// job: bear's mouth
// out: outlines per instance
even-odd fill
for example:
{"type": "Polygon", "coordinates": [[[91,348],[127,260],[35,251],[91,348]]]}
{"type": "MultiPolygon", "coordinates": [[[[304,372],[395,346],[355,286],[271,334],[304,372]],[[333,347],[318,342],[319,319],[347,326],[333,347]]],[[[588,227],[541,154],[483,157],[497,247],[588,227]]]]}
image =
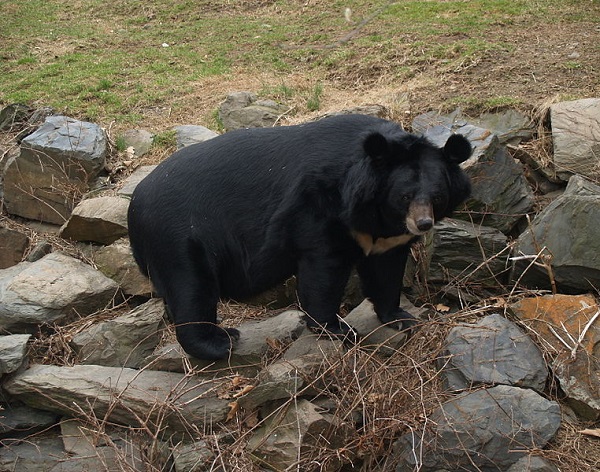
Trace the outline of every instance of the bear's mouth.
{"type": "Polygon", "coordinates": [[[409,207],[408,213],[406,219],[406,227],[410,233],[416,236],[421,236],[425,234],[433,228],[434,222],[433,206],[429,203],[421,202],[412,202],[409,207]]]}

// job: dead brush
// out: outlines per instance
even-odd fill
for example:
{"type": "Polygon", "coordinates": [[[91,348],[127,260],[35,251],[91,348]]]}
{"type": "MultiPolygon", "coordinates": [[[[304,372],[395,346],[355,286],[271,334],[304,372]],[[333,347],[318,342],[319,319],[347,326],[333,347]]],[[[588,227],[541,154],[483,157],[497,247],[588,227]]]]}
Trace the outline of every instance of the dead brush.
{"type": "Polygon", "coordinates": [[[392,444],[404,432],[419,430],[429,414],[445,397],[435,364],[440,355],[440,350],[450,325],[433,321],[425,323],[418,336],[411,338],[405,346],[388,357],[384,357],[357,346],[347,350],[341,348],[336,355],[325,357],[316,376],[306,380],[307,385],[248,429],[243,414],[252,416],[252,412],[241,413],[238,419],[239,431],[232,447],[242,454],[248,454],[245,445],[250,434],[267,420],[280,417],[301,398],[306,398],[323,406],[325,412],[335,416],[332,425],[347,425],[352,432],[342,447],[333,448],[329,441],[336,431],[323,431],[319,438],[312,438],[298,453],[297,462],[286,470],[308,471],[335,470],[343,463],[351,463],[358,470],[373,470],[374,466],[382,467],[393,463],[392,444]],[[319,391],[316,396],[305,392],[319,391]]]}

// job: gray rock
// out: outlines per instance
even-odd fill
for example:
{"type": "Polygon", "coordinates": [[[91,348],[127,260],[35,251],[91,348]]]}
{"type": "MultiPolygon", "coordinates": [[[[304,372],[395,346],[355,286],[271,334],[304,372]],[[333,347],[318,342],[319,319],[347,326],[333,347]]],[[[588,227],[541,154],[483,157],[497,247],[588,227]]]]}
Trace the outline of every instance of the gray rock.
{"type": "Polygon", "coordinates": [[[212,448],[203,439],[192,443],[180,443],[175,446],[172,451],[173,463],[176,472],[201,472],[215,470],[211,467],[216,456],[212,448]]]}
{"type": "Polygon", "coordinates": [[[201,429],[203,425],[225,420],[229,409],[229,400],[217,398],[217,391],[224,381],[211,381],[181,374],[156,371],[86,365],[63,367],[48,365],[34,365],[27,370],[14,376],[4,383],[4,387],[7,392],[30,406],[73,416],[88,414],[124,425],[141,427],[147,421],[166,429],[164,433],[185,432],[193,426],[201,429]]]}
{"type": "Polygon", "coordinates": [[[447,387],[452,390],[461,390],[482,384],[502,384],[535,389],[540,392],[544,390],[548,373],[542,354],[532,340],[513,323],[500,315],[489,315],[474,324],[462,324],[453,328],[445,341],[445,357],[440,360],[443,365],[443,373],[447,387]]]}
{"type": "Polygon", "coordinates": [[[527,456],[520,459],[508,468],[506,472],[559,472],[559,469],[555,465],[550,463],[541,457],[531,455],[533,456],[527,456]]]}
{"type": "Polygon", "coordinates": [[[107,149],[105,133],[97,125],[61,116],[50,116],[37,131],[23,139],[20,154],[9,160],[6,167],[4,195],[6,208],[9,213],[27,218],[55,224],[63,224],[68,218],[80,195],[86,191],[104,167],[107,149]]]}
{"type": "MultiPolygon", "coordinates": [[[[74,419],[66,419],[60,422],[61,435],[65,451],[70,455],[69,461],[64,464],[65,469],[60,468],[59,471],[112,472],[119,472],[124,470],[138,470],[143,467],[142,457],[139,449],[129,437],[122,438],[123,432],[118,434],[109,426],[102,427],[102,431],[90,431],[90,425],[74,419]]],[[[51,472],[59,472],[53,468],[51,472]]]]}
{"type": "Polygon", "coordinates": [[[128,295],[150,297],[153,291],[152,285],[149,279],[143,275],[134,259],[129,242],[128,238],[123,238],[116,241],[110,245],[97,248],[92,248],[94,262],[100,271],[105,275],[118,283],[123,293],[128,295]]]}
{"type": "Polygon", "coordinates": [[[191,125],[181,125],[174,128],[176,132],[177,146],[178,149],[194,144],[204,142],[217,136],[219,134],[203,126],[191,125]]]}
{"type": "Polygon", "coordinates": [[[276,400],[295,398],[299,396],[312,396],[318,393],[318,387],[322,387],[323,382],[318,375],[319,368],[323,365],[324,359],[311,355],[301,357],[291,360],[283,359],[267,366],[258,376],[258,384],[248,393],[238,399],[239,406],[249,411],[253,410],[276,400]],[[317,382],[311,382],[314,378],[317,382]]]}
{"type": "Polygon", "coordinates": [[[484,113],[477,117],[469,117],[464,115],[460,109],[458,109],[447,115],[440,115],[435,112],[426,113],[415,118],[413,122],[413,130],[422,132],[429,128],[436,126],[446,126],[449,128],[457,129],[463,126],[470,124],[489,131],[497,136],[500,144],[510,144],[515,145],[522,141],[531,139],[534,135],[535,127],[533,120],[528,116],[514,109],[509,109],[497,112],[484,113]]]}
{"type": "Polygon", "coordinates": [[[5,447],[0,448],[0,470],[5,471],[34,472],[46,472],[52,470],[68,457],[62,446],[62,442],[59,437],[37,436],[22,442],[11,444],[5,444],[5,447]]]}
{"type": "Polygon", "coordinates": [[[501,144],[506,144],[517,145],[522,141],[526,141],[532,139],[534,135],[535,127],[533,120],[528,116],[514,109],[509,109],[498,112],[490,113],[483,113],[478,117],[470,121],[481,128],[488,129],[494,133],[498,138],[501,144]]]}
{"type": "Polygon", "coordinates": [[[499,230],[470,222],[454,219],[446,219],[436,224],[433,234],[433,242],[427,276],[427,281],[436,284],[446,284],[450,282],[469,283],[477,285],[478,289],[487,288],[495,289],[507,271],[507,261],[510,254],[507,250],[507,238],[499,230]],[[494,257],[503,251],[504,255],[494,257]]]}
{"type": "Polygon", "coordinates": [[[97,323],[73,337],[71,344],[78,355],[78,361],[83,364],[95,364],[105,366],[139,368],[143,362],[155,349],[159,341],[159,331],[164,321],[165,309],[161,299],[153,299],[138,307],[129,313],[103,322],[97,323]]]}
{"type": "Polygon", "coordinates": [[[552,202],[534,218],[529,229],[520,235],[513,253],[514,263],[511,277],[530,287],[551,289],[550,280],[547,269],[531,262],[541,250],[544,259],[548,257],[558,289],[564,293],[581,293],[593,290],[600,285],[600,226],[590,223],[600,221],[600,187],[579,176],[573,176],[563,194],[552,202]]]}
{"type": "Polygon", "coordinates": [[[124,144],[127,148],[132,148],[133,152],[133,157],[140,157],[148,153],[153,143],[154,135],[147,130],[139,129],[126,130],[121,136],[123,140],[124,144]]]}
{"type": "Polygon", "coordinates": [[[271,127],[275,125],[279,118],[289,110],[288,106],[281,105],[269,100],[258,100],[255,94],[248,92],[235,92],[228,95],[226,99],[219,107],[219,117],[226,131],[243,128],[271,127]]]}
{"type": "Polygon", "coordinates": [[[7,269],[0,270],[0,329],[15,333],[36,332],[40,325],[66,322],[75,317],[85,316],[104,308],[113,300],[119,288],[116,283],[91,267],[76,259],[58,252],[52,253],[33,263],[24,262],[7,269]]]}
{"type": "Polygon", "coordinates": [[[22,104],[17,103],[8,105],[0,111],[0,131],[10,130],[14,126],[26,121],[31,115],[33,111],[29,106],[22,104]]]}
{"type": "MultiPolygon", "coordinates": [[[[286,470],[297,463],[298,459],[307,461],[324,449],[332,451],[346,446],[353,434],[353,428],[341,421],[333,415],[321,413],[317,406],[304,399],[298,400],[268,414],[262,426],[256,428],[250,437],[246,447],[259,464],[277,470],[286,470]]],[[[338,470],[343,463],[340,456],[339,462],[329,463],[327,468],[320,470],[338,470]]]]}
{"type": "Polygon", "coordinates": [[[32,335],[26,334],[18,334],[12,335],[0,336],[0,375],[15,372],[22,366],[26,358],[27,350],[27,343],[32,335]]]}
{"type": "Polygon", "coordinates": [[[579,100],[558,103],[551,106],[550,111],[554,149],[553,162],[558,176],[567,181],[574,174],[579,174],[595,181],[600,181],[600,98],[588,98],[579,100]]]}
{"type": "Polygon", "coordinates": [[[522,165],[511,157],[505,146],[501,145],[498,137],[489,130],[474,126],[461,119],[451,120],[433,113],[429,113],[415,118],[413,128],[415,132],[423,133],[428,139],[439,146],[443,146],[452,133],[462,134],[470,141],[474,149],[472,157],[460,165],[470,177],[472,184],[472,195],[467,204],[470,218],[475,222],[498,229],[504,233],[508,233],[519,220],[533,209],[534,199],[533,194],[524,176],[522,165]]]}
{"type": "Polygon", "coordinates": [[[343,110],[329,113],[319,117],[316,119],[321,119],[332,116],[348,115],[355,114],[360,114],[372,116],[382,118],[387,118],[389,115],[389,110],[385,106],[379,105],[365,105],[361,106],[358,106],[343,110]]]}
{"type": "Polygon", "coordinates": [[[267,352],[269,348],[267,340],[273,340],[283,342],[289,342],[298,338],[305,328],[304,313],[296,310],[289,310],[282,313],[264,320],[255,322],[244,323],[239,328],[241,336],[232,354],[232,362],[237,360],[242,363],[260,363],[263,357],[267,352]]]}
{"type": "Polygon", "coordinates": [[[62,227],[60,231],[60,236],[67,239],[104,244],[110,244],[128,234],[127,223],[127,212],[130,200],[115,196],[102,196],[84,200],[75,207],[70,218],[62,227]]]}
{"type": "Polygon", "coordinates": [[[25,260],[28,262],[35,262],[39,260],[45,256],[51,253],[53,249],[52,244],[48,241],[44,239],[38,241],[32,249],[28,255],[25,260]]]}
{"type": "Polygon", "coordinates": [[[25,251],[29,244],[29,238],[24,234],[19,231],[8,228],[0,224],[0,269],[10,267],[20,262],[23,258],[25,251]]]}
{"type": "Polygon", "coordinates": [[[31,408],[24,405],[10,405],[2,405],[0,425],[0,438],[17,438],[26,437],[40,431],[48,429],[58,423],[59,416],[57,414],[41,410],[31,408]]]}
{"type": "Polygon", "coordinates": [[[397,444],[400,450],[401,461],[396,471],[403,472],[417,468],[424,472],[435,472],[441,469],[479,471],[489,472],[506,469],[528,454],[529,450],[543,448],[556,433],[560,424],[561,416],[559,405],[555,402],[547,400],[531,390],[501,385],[495,387],[464,393],[443,404],[429,417],[430,428],[423,433],[410,433],[402,437],[397,444]]]}
{"type": "Polygon", "coordinates": [[[332,339],[327,336],[316,334],[307,329],[302,332],[301,336],[291,343],[282,355],[282,359],[293,362],[297,359],[307,357],[313,357],[319,360],[326,359],[331,362],[335,362],[336,359],[340,359],[345,355],[347,351],[340,339],[332,339]]]}
{"type": "Polygon", "coordinates": [[[135,188],[139,183],[144,178],[158,166],[154,165],[149,165],[137,168],[123,183],[121,188],[117,193],[122,196],[131,197],[135,188]]]}

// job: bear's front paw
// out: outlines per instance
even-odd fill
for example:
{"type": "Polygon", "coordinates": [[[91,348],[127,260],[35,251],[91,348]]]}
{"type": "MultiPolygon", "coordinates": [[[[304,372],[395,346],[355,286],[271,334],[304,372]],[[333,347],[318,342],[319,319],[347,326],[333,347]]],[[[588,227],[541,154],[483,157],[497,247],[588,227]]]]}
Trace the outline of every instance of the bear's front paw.
{"type": "Polygon", "coordinates": [[[400,331],[407,331],[410,335],[411,333],[419,322],[416,318],[406,311],[400,308],[395,311],[387,314],[379,315],[378,313],[378,317],[382,324],[389,326],[400,331]]]}
{"type": "Polygon", "coordinates": [[[331,338],[340,340],[347,346],[352,346],[358,344],[359,340],[359,336],[355,329],[342,319],[337,320],[335,323],[329,322],[322,324],[319,323],[315,320],[309,318],[307,321],[307,325],[310,330],[315,333],[322,336],[328,336],[331,338]]]}

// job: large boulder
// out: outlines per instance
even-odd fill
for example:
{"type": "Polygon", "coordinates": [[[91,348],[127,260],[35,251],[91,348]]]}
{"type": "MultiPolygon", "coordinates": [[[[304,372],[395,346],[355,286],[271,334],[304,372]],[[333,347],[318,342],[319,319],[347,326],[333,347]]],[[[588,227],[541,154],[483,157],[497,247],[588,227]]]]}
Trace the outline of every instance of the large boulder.
{"type": "MultiPolygon", "coordinates": [[[[274,470],[289,470],[298,463],[299,459],[309,462],[310,458],[316,456],[322,449],[335,450],[340,450],[345,447],[353,436],[353,428],[335,416],[321,411],[316,405],[305,399],[300,399],[277,410],[265,413],[266,418],[260,427],[256,428],[248,440],[247,448],[257,463],[274,470]]],[[[338,470],[344,461],[342,453],[334,460],[321,466],[319,470],[328,471],[338,470]]]]}
{"type": "Polygon", "coordinates": [[[5,169],[4,195],[5,203],[8,213],[27,218],[55,224],[62,224],[67,220],[77,201],[104,168],[107,149],[107,143],[105,133],[98,125],[79,121],[63,116],[50,116],[37,131],[23,139],[20,154],[9,159],[5,169]]]}
{"type": "Polygon", "coordinates": [[[105,308],[117,295],[118,287],[116,283],[88,265],[66,254],[58,252],[52,253],[33,263],[24,262],[7,269],[0,270],[0,329],[13,333],[34,333],[43,325],[66,322],[80,316],[85,316],[105,308]]]}
{"type": "Polygon", "coordinates": [[[530,388],[540,391],[544,390],[548,374],[548,370],[541,352],[531,339],[513,323],[500,315],[489,315],[475,324],[460,324],[451,330],[446,340],[446,357],[440,360],[443,365],[444,378],[449,389],[454,390],[461,390],[482,384],[492,385],[499,384],[530,388]]]}
{"type": "Polygon", "coordinates": [[[259,321],[251,321],[244,323],[237,327],[240,331],[241,335],[229,358],[217,361],[210,361],[191,358],[186,354],[178,343],[170,343],[160,347],[148,359],[148,364],[150,368],[175,372],[184,372],[188,370],[190,365],[206,372],[217,370],[234,368],[248,375],[254,375],[262,367],[265,355],[270,351],[272,345],[285,345],[298,338],[306,328],[304,313],[296,310],[288,310],[275,316],[259,321]]]}
{"type": "Polygon", "coordinates": [[[534,218],[529,228],[519,236],[513,255],[514,262],[512,279],[533,288],[551,289],[553,281],[562,293],[584,293],[600,286],[600,227],[597,223],[600,219],[600,186],[596,185],[580,176],[573,176],[563,194],[552,202],[534,218]]]}
{"type": "Polygon", "coordinates": [[[548,400],[531,390],[503,385],[499,385],[492,388],[463,393],[440,406],[429,418],[430,428],[423,433],[408,433],[398,441],[401,460],[396,472],[404,472],[410,470],[419,470],[426,472],[469,470],[487,471],[504,470],[528,454],[529,450],[543,448],[554,436],[559,428],[561,417],[560,407],[556,402],[548,400]]]}
{"type": "Polygon", "coordinates": [[[552,130],[552,138],[554,147],[553,162],[558,177],[567,180],[575,173],[596,181],[600,181],[600,98],[588,98],[579,100],[556,103],[550,107],[550,114],[552,130]]]}

